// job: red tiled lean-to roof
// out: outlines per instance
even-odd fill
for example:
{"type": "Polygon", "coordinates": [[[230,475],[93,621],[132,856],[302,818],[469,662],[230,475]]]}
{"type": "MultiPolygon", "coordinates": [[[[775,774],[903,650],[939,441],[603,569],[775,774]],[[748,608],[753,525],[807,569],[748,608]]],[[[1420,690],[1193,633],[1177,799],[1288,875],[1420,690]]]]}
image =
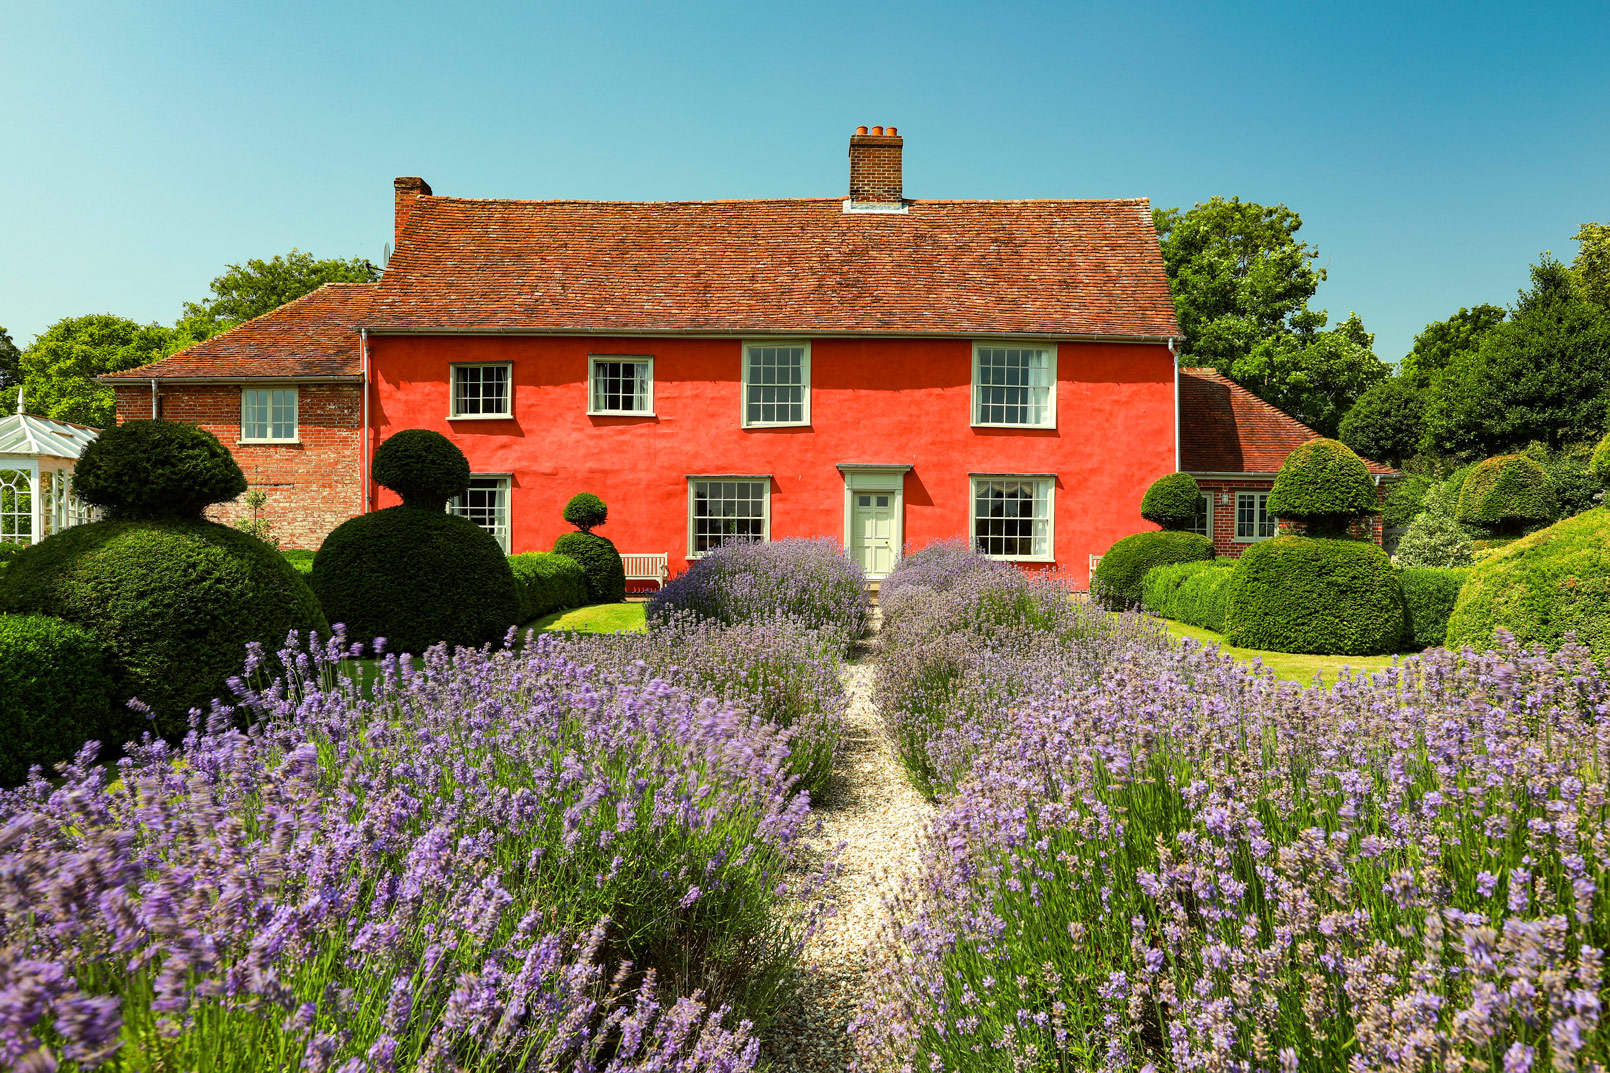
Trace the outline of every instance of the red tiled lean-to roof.
{"type": "Polygon", "coordinates": [[[841,199],[680,202],[611,202],[476,200],[426,195],[413,202],[366,325],[381,330],[697,333],[1023,333],[1161,340],[1179,332],[1147,200],[909,201],[902,213],[844,212],[841,199]]]}
{"type": "MultiPolygon", "coordinates": [[[[1211,368],[1181,368],[1179,382],[1181,469],[1191,473],[1275,473],[1292,450],[1309,440],[1320,438],[1319,434],[1211,368]]],[[[1389,476],[1397,471],[1366,459],[1366,464],[1372,474],[1389,476]]]]}
{"type": "Polygon", "coordinates": [[[305,378],[361,375],[358,328],[380,284],[369,283],[329,283],[274,310],[160,360],[138,368],[107,374],[101,379],[202,379],[305,378]]]}

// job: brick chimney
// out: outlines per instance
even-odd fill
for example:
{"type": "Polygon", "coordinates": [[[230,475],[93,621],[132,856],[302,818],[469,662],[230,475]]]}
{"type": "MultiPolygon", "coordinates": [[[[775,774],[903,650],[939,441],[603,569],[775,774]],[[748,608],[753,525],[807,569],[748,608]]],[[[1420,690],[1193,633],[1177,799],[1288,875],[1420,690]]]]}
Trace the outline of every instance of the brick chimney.
{"type": "Polygon", "coordinates": [[[419,197],[432,195],[431,187],[420,177],[405,176],[394,178],[394,245],[400,245],[400,239],[412,211],[419,197]]]}
{"type": "Polygon", "coordinates": [[[850,202],[883,205],[900,205],[903,201],[902,162],[903,139],[897,134],[897,128],[876,126],[869,129],[860,125],[851,137],[849,147],[850,171],[850,202]]]}

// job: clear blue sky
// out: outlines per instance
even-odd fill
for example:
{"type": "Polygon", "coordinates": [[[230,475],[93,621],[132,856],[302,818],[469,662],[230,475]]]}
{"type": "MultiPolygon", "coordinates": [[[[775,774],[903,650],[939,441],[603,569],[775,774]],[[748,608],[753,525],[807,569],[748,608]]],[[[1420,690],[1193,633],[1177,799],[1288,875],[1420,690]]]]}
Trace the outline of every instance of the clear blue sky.
{"type": "Polygon", "coordinates": [[[1570,260],[1578,224],[1610,215],[1610,4],[1215,4],[612,4],[34,3],[0,0],[0,321],[22,346],[59,317],[99,312],[170,323],[228,263],[302,248],[323,257],[380,256],[391,235],[391,178],[422,174],[439,194],[516,198],[677,199],[839,195],[847,189],[846,142],[855,124],[897,124],[904,135],[907,196],[972,198],[1146,196],[1159,206],[1187,205],[1220,193],[1295,208],[1330,275],[1317,300],[1337,321],[1356,308],[1388,361],[1400,357],[1423,324],[1480,301],[1509,304],[1541,249],[1570,260]]]}

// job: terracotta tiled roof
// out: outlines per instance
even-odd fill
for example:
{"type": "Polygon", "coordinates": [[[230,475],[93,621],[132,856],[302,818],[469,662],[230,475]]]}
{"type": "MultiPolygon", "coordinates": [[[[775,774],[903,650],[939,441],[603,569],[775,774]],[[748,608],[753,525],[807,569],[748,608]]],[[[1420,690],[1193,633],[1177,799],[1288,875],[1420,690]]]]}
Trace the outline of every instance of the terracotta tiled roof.
{"type": "MultiPolygon", "coordinates": [[[[1319,434],[1211,368],[1181,368],[1180,375],[1181,466],[1184,471],[1194,473],[1275,473],[1292,450],[1306,441],[1320,438],[1319,434]]],[[[1371,474],[1388,475],[1397,473],[1394,469],[1366,459],[1371,474]]]]}
{"type": "Polygon", "coordinates": [[[356,376],[361,374],[358,327],[380,285],[369,283],[329,283],[270,312],[156,362],[130,370],[108,374],[101,379],[227,378],[356,376]]]}
{"type": "Polygon", "coordinates": [[[475,200],[422,195],[412,208],[366,325],[386,329],[697,332],[1044,333],[1159,339],[1179,334],[1147,200],[912,201],[906,213],[845,213],[839,199],[684,202],[606,202],[475,200]]]}

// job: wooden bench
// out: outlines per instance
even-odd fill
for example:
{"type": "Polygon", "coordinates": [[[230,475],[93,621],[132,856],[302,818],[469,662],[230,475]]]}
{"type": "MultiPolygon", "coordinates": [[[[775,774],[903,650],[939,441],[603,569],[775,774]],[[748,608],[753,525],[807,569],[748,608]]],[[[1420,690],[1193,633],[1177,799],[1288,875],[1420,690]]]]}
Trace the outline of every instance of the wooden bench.
{"type": "Polygon", "coordinates": [[[621,553],[626,581],[653,581],[658,588],[663,586],[668,577],[668,553],[621,553]]]}

